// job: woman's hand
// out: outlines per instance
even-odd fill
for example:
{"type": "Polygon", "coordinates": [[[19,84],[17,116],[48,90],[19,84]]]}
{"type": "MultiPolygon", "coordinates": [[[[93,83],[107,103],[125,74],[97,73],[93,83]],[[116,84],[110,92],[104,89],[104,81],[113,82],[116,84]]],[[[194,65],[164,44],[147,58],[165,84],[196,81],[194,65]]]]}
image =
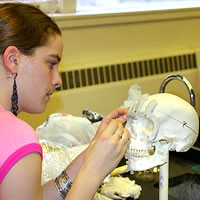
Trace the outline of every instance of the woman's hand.
{"type": "Polygon", "coordinates": [[[128,132],[124,127],[124,125],[126,122],[126,114],[129,109],[124,109],[118,108],[105,117],[102,121],[97,131],[97,133],[88,148],[84,160],[83,165],[87,165],[87,169],[89,167],[91,171],[94,175],[99,177],[102,181],[118,164],[124,155],[127,149],[129,144],[129,140],[130,136],[128,132]]]}
{"type": "Polygon", "coordinates": [[[104,117],[97,131],[97,135],[99,132],[103,132],[101,131],[106,128],[112,119],[119,119],[124,126],[127,120],[127,116],[128,108],[117,108],[117,109],[108,114],[106,117],[104,117]]]}

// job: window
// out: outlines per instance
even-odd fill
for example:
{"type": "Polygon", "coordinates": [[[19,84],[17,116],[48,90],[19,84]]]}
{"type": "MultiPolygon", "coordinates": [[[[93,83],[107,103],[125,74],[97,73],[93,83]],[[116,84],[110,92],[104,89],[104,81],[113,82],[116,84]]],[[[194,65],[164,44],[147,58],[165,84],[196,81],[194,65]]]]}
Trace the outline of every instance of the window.
{"type": "Polygon", "coordinates": [[[76,10],[79,12],[99,10],[126,10],[137,11],[156,10],[161,10],[172,9],[183,8],[200,7],[200,0],[99,0],[77,0],[77,5],[76,10]]]}
{"type": "Polygon", "coordinates": [[[155,10],[159,10],[176,9],[185,8],[200,7],[200,0],[0,0],[0,2],[18,2],[29,3],[35,5],[45,12],[48,13],[72,13],[79,12],[77,13],[89,12],[98,13],[111,12],[142,11],[155,10]]]}

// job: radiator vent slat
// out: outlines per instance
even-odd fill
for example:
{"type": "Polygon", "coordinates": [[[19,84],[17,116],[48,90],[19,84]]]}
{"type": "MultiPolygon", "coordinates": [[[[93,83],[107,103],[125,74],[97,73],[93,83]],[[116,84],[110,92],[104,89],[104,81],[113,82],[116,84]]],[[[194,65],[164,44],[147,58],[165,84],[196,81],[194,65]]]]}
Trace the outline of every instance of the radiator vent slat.
{"type": "Polygon", "coordinates": [[[61,88],[57,88],[57,90],[65,90],[89,86],[124,80],[133,79],[165,73],[173,72],[195,68],[197,68],[196,56],[194,52],[193,54],[189,54],[173,56],[147,60],[130,62],[126,63],[118,64],[107,65],[105,66],[93,67],[85,69],[63,72],[60,74],[62,79],[63,84],[61,88]]]}

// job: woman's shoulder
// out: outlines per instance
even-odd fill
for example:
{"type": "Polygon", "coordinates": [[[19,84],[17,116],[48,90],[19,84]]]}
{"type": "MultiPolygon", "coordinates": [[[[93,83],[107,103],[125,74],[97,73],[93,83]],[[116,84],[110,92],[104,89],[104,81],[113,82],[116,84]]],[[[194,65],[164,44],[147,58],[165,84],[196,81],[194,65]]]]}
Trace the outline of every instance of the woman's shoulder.
{"type": "Polygon", "coordinates": [[[42,150],[41,146],[38,141],[37,137],[33,128],[25,122],[22,120],[18,118],[10,112],[8,111],[4,111],[6,112],[0,112],[0,152],[2,152],[0,156],[0,184],[8,172],[15,164],[18,161],[26,155],[35,152],[39,153],[42,158],[42,150]]]}
{"type": "Polygon", "coordinates": [[[34,129],[28,124],[24,121],[18,118],[10,112],[8,111],[4,111],[6,112],[0,112],[0,135],[14,135],[25,138],[28,137],[32,136],[33,138],[37,139],[34,129]]]}
{"type": "Polygon", "coordinates": [[[14,152],[19,149],[26,146],[29,148],[31,147],[32,148],[36,146],[38,149],[39,145],[38,139],[34,130],[31,126],[24,121],[18,118],[10,112],[8,111],[4,111],[6,112],[0,112],[0,152],[2,151],[7,152],[7,154],[14,152]]]}

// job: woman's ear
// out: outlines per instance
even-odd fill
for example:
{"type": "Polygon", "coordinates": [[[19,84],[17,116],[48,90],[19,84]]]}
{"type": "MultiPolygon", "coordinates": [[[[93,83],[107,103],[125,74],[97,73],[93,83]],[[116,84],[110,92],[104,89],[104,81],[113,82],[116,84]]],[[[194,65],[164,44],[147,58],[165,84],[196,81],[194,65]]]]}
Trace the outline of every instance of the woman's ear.
{"type": "Polygon", "coordinates": [[[12,74],[16,74],[18,72],[19,60],[20,51],[14,46],[10,46],[8,47],[7,47],[3,54],[3,61],[5,69],[12,74]]]}

